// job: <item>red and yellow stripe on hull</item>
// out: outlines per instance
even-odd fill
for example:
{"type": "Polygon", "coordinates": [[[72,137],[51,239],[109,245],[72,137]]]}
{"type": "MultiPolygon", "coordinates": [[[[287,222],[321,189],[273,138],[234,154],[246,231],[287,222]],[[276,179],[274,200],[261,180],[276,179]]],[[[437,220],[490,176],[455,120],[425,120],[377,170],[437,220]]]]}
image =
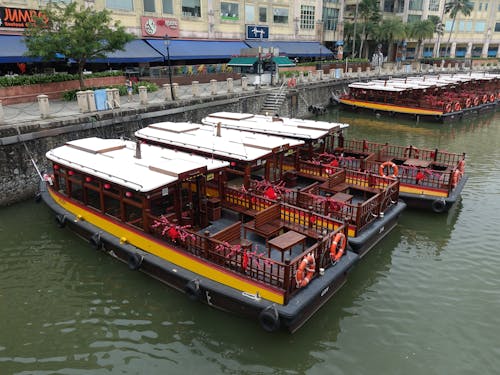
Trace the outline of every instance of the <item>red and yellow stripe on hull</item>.
{"type": "Polygon", "coordinates": [[[448,192],[445,190],[441,190],[435,189],[428,187],[417,185],[400,184],[400,193],[406,193],[410,194],[423,195],[437,197],[441,197],[445,198],[448,197],[448,192]]]}
{"type": "Polygon", "coordinates": [[[369,102],[350,99],[344,99],[340,98],[339,102],[346,105],[363,108],[382,111],[392,112],[399,113],[420,115],[441,116],[445,113],[441,110],[435,110],[419,108],[401,106],[397,105],[386,104],[369,102]]]}
{"type": "Polygon", "coordinates": [[[67,200],[66,198],[49,188],[49,193],[56,203],[78,218],[92,224],[106,232],[113,235],[118,238],[126,239],[126,242],[138,248],[195,273],[219,283],[252,295],[258,292],[261,297],[270,301],[283,305],[284,303],[284,292],[274,288],[266,287],[224,270],[218,267],[213,266],[193,256],[157,240],[147,237],[141,232],[128,227],[122,224],[114,222],[103,215],[93,212],[84,206],[67,200]]]}

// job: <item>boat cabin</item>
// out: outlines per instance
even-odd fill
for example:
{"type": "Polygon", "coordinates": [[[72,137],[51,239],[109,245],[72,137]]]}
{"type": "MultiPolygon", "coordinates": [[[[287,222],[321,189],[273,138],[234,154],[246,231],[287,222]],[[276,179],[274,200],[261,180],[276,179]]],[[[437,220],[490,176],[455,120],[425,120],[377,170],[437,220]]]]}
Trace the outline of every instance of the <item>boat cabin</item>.
{"type": "Polygon", "coordinates": [[[219,172],[230,164],[224,161],[192,155],[150,145],[115,139],[103,139],[94,137],[67,142],[62,146],[49,151],[46,157],[53,162],[53,182],[55,190],[68,197],[71,201],[78,202],[100,213],[148,232],[154,219],[164,214],[170,221],[195,227],[205,227],[208,222],[206,182],[218,178],[219,172]]]}
{"type": "Polygon", "coordinates": [[[284,174],[283,161],[286,156],[293,155],[304,142],[296,139],[229,129],[224,129],[219,126],[215,126],[187,123],[163,122],[152,124],[134,133],[137,138],[145,142],[204,156],[217,158],[229,162],[230,166],[226,170],[226,177],[230,183],[249,187],[251,177],[274,182],[279,182],[284,174]]]}

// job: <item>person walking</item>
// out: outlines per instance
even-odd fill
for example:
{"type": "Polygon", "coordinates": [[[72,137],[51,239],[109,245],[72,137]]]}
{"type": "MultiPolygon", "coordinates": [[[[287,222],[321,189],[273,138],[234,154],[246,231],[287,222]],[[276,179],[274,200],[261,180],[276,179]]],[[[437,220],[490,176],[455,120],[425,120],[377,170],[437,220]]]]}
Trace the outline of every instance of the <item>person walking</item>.
{"type": "Polygon", "coordinates": [[[128,97],[128,102],[130,102],[132,101],[133,87],[132,80],[131,82],[130,78],[127,78],[126,82],[125,83],[127,91],[128,97]]]}

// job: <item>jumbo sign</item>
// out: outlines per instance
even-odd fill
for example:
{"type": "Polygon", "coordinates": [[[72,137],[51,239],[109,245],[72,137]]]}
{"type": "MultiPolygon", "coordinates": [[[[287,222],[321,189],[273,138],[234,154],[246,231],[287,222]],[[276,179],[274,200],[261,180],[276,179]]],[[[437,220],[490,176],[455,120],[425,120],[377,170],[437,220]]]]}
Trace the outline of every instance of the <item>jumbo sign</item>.
{"type": "Polygon", "coordinates": [[[45,23],[48,23],[48,19],[46,15],[40,10],[30,9],[14,8],[6,7],[0,7],[0,27],[19,28],[26,28],[29,24],[34,22],[37,17],[42,18],[45,23]]]}

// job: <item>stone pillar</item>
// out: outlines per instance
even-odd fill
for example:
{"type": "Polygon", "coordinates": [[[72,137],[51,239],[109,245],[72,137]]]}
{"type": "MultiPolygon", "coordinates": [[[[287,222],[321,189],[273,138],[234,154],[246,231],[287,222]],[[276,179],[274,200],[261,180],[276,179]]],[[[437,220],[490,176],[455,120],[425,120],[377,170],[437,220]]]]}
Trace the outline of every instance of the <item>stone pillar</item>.
{"type": "Polygon", "coordinates": [[[113,94],[112,89],[106,89],[106,102],[108,109],[113,109],[114,107],[113,94]]]}
{"type": "Polygon", "coordinates": [[[248,88],[248,78],[245,76],[241,78],[242,91],[246,91],[248,88]]]}
{"type": "Polygon", "coordinates": [[[195,97],[199,97],[200,93],[199,92],[199,81],[192,81],[192,96],[195,97]]]}
{"type": "Polygon", "coordinates": [[[117,88],[113,88],[112,91],[113,100],[113,104],[115,108],[120,108],[121,105],[120,100],[120,96],[119,89],[117,88]]]}
{"type": "Polygon", "coordinates": [[[453,57],[454,59],[456,52],[456,47],[457,43],[456,42],[452,42],[451,44],[450,53],[449,57],[453,57]]]}
{"type": "Polygon", "coordinates": [[[87,96],[88,107],[90,112],[94,112],[98,110],[97,109],[95,101],[95,95],[94,91],[90,90],[85,91],[85,92],[87,96]]]}
{"type": "Polygon", "coordinates": [[[305,81],[304,74],[304,72],[303,71],[299,71],[299,82],[302,83],[305,81]]]}
{"type": "Polygon", "coordinates": [[[351,76],[352,75],[353,69],[354,68],[350,67],[348,68],[348,72],[351,76]]]}
{"type": "Polygon", "coordinates": [[[320,70],[316,70],[316,74],[317,78],[319,81],[323,80],[323,75],[324,71],[322,69],[320,70]]]}
{"type": "Polygon", "coordinates": [[[331,68],[329,70],[329,74],[328,74],[330,79],[334,79],[335,77],[335,69],[331,68]]]}
{"type": "Polygon", "coordinates": [[[148,103],[147,91],[147,87],[143,86],[139,86],[138,91],[139,89],[139,94],[140,104],[143,105],[147,105],[148,103]]]}
{"type": "Polygon", "coordinates": [[[233,78],[227,78],[227,92],[229,93],[233,93],[234,91],[233,78]]]}
{"type": "Polygon", "coordinates": [[[310,82],[314,81],[313,80],[313,76],[312,71],[309,70],[307,73],[308,73],[308,79],[306,79],[310,82]]]}
{"type": "Polygon", "coordinates": [[[37,96],[38,101],[39,105],[39,108],[41,116],[42,119],[50,117],[49,116],[49,100],[47,95],[42,94],[37,96]]]}
{"type": "Polygon", "coordinates": [[[172,99],[171,85],[169,84],[163,84],[163,88],[165,96],[165,101],[171,101],[172,99]]]}
{"type": "Polygon", "coordinates": [[[366,74],[366,75],[370,75],[371,71],[371,67],[369,66],[367,66],[365,70],[366,74]]]}
{"type": "Polygon", "coordinates": [[[210,85],[211,93],[212,95],[216,95],[217,93],[217,80],[213,79],[210,80],[210,85]]]}
{"type": "Polygon", "coordinates": [[[467,45],[465,58],[471,58],[472,56],[472,48],[473,44],[472,42],[468,42],[467,45]]]}
{"type": "Polygon", "coordinates": [[[77,95],[77,102],[80,113],[85,113],[89,112],[89,105],[88,101],[87,94],[85,91],[78,91],[76,95],[77,95]]]}
{"type": "Polygon", "coordinates": [[[178,83],[174,83],[172,84],[173,90],[173,100],[175,100],[179,97],[178,93],[179,87],[178,83]]]}
{"type": "Polygon", "coordinates": [[[0,100],[0,123],[3,123],[4,121],[4,113],[3,109],[2,100],[0,100]]]}

